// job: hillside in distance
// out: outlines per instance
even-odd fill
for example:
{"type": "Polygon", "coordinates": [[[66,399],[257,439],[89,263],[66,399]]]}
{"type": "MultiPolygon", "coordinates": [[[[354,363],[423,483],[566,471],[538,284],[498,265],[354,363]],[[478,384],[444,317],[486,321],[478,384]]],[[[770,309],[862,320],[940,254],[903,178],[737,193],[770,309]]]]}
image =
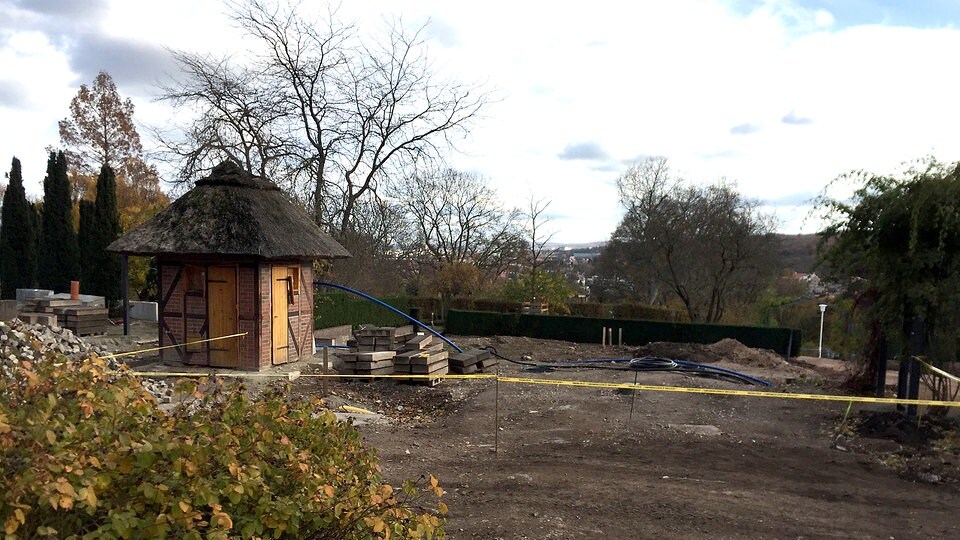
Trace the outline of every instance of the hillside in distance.
{"type": "Polygon", "coordinates": [[[818,238],[816,234],[776,234],[781,243],[777,254],[779,267],[785,270],[790,269],[803,273],[813,273],[816,262],[816,253],[818,238]]]}

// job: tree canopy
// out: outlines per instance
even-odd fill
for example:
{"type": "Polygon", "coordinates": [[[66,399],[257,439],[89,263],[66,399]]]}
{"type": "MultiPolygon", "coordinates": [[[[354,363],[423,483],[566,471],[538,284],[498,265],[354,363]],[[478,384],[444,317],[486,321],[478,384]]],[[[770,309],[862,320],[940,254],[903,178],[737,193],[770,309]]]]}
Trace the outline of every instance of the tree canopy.
{"type": "Polygon", "coordinates": [[[122,98],[112,78],[107,72],[101,71],[90,86],[83,84],[70,102],[70,116],[59,122],[60,139],[69,165],[73,201],[92,197],[92,190],[103,165],[109,166],[117,179],[116,193],[118,209],[124,230],[129,230],[150,218],[169,203],[169,199],[161,190],[157,169],[146,162],[142,145],[133,117],[134,106],[131,100],[122,98]]]}
{"type": "Polygon", "coordinates": [[[642,276],[659,284],[673,293],[683,304],[692,322],[719,322],[730,302],[737,300],[748,301],[760,293],[775,275],[772,257],[774,252],[773,219],[758,212],[756,203],[745,198],[730,184],[724,182],[705,186],[688,184],[671,175],[665,158],[651,158],[632,167],[617,180],[626,213],[604,250],[604,258],[617,260],[630,276],[642,276]]]}
{"type": "Polygon", "coordinates": [[[34,228],[34,221],[30,204],[27,200],[23,183],[20,160],[14,157],[12,161],[8,185],[3,195],[2,212],[0,219],[0,288],[0,298],[13,298],[17,288],[33,288],[35,283],[37,233],[34,228]]]}
{"type": "Polygon", "coordinates": [[[829,223],[821,233],[823,250],[822,259],[836,278],[849,281],[851,294],[870,299],[868,313],[891,336],[902,335],[915,318],[925,321],[926,338],[943,357],[951,357],[956,350],[956,340],[951,329],[960,321],[960,185],[960,163],[948,165],[929,159],[912,164],[899,174],[881,175],[863,171],[855,171],[842,176],[835,182],[859,186],[850,199],[822,196],[819,203],[829,223]]]}
{"type": "Polygon", "coordinates": [[[74,229],[69,180],[67,176],[67,159],[63,151],[50,153],[48,160],[47,173],[43,183],[44,192],[38,273],[39,286],[57,291],[69,291],[70,281],[80,278],[78,239],[74,229]]]}

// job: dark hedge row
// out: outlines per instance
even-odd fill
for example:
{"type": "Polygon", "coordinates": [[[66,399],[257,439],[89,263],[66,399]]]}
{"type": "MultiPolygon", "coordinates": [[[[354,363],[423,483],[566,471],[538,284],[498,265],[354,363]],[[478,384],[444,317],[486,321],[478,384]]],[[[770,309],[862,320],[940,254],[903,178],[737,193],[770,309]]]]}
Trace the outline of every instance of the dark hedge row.
{"type": "Polygon", "coordinates": [[[622,327],[624,343],[635,346],[657,341],[662,341],[709,344],[728,338],[735,339],[747,346],[773,350],[781,354],[798,355],[801,341],[800,331],[795,329],[670,322],[627,319],[538,315],[506,314],[474,311],[449,310],[445,328],[449,334],[486,336],[493,335],[507,335],[562,340],[585,343],[599,343],[603,327],[614,328],[614,336],[622,327]]]}

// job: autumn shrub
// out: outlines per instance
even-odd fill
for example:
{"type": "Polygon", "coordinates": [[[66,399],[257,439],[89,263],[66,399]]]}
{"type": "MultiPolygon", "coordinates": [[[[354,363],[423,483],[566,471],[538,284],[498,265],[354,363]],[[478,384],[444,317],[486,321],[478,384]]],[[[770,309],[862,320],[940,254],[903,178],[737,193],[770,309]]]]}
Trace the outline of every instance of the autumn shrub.
{"type": "Polygon", "coordinates": [[[374,452],[363,447],[358,432],[326,410],[319,400],[290,401],[277,391],[253,398],[240,386],[225,386],[216,381],[184,382],[176,387],[185,401],[169,413],[161,410],[154,399],[131,374],[110,372],[101,358],[77,361],[51,356],[33,362],[5,363],[0,381],[0,519],[8,538],[418,538],[443,537],[441,491],[433,477],[421,483],[407,482],[399,490],[383,482],[374,452]]]}

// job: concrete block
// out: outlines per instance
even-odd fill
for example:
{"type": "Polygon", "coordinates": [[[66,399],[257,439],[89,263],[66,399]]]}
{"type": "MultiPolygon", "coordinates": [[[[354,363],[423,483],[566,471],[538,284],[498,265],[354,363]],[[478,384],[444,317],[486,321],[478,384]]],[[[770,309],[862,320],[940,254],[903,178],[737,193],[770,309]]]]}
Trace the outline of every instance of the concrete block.
{"type": "MultiPolygon", "coordinates": [[[[80,294],[77,299],[85,306],[90,307],[97,307],[101,308],[106,307],[104,297],[92,295],[80,294]]],[[[70,293],[57,293],[52,295],[48,298],[55,299],[70,299],[70,293]]]]}
{"type": "Polygon", "coordinates": [[[52,290],[34,289],[16,289],[16,300],[21,302],[50,297],[54,294],[52,290]]]}
{"type": "Polygon", "coordinates": [[[12,320],[18,316],[17,300],[2,300],[0,303],[0,321],[4,322],[12,320]]]}
{"type": "Polygon", "coordinates": [[[158,304],[155,302],[135,301],[131,301],[129,310],[130,316],[133,319],[150,321],[154,322],[158,322],[158,304]]]}

